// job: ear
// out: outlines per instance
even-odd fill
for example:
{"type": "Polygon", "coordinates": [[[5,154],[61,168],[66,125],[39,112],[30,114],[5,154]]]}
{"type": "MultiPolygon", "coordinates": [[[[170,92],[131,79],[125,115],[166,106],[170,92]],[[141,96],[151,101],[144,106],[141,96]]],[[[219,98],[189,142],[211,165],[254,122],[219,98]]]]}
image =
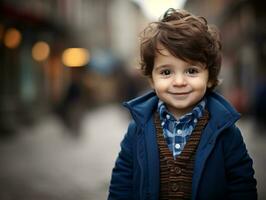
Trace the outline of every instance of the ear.
{"type": "Polygon", "coordinates": [[[211,88],[213,86],[212,82],[209,81],[207,84],[207,88],[211,88]]]}

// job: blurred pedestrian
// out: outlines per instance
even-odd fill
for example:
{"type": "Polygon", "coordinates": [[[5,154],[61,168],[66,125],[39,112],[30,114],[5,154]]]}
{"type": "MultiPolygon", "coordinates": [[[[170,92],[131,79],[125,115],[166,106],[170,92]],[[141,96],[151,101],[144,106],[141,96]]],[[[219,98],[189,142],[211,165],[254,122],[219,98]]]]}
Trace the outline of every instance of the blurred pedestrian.
{"type": "Polygon", "coordinates": [[[186,199],[199,200],[246,199],[250,200],[257,199],[256,181],[254,177],[254,171],[251,159],[247,152],[240,130],[235,124],[240,117],[239,113],[220,95],[212,90],[219,84],[218,77],[221,65],[221,46],[218,31],[215,27],[208,24],[205,18],[196,16],[184,10],[168,9],[160,21],[150,24],[144,31],[141,38],[141,70],[149,79],[153,91],[124,104],[131,112],[133,119],[121,144],[121,150],[114,166],[109,192],[108,200],[129,199],[137,200],[142,199],[186,199]]]}

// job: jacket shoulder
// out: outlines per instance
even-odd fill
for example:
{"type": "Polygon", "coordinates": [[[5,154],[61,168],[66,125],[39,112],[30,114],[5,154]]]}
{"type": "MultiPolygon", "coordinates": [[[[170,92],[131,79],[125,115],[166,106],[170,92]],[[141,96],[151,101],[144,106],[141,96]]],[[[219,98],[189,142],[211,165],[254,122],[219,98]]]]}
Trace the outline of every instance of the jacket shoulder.
{"type": "Polygon", "coordinates": [[[219,94],[215,92],[212,92],[207,95],[207,103],[206,107],[210,114],[210,118],[209,123],[211,124],[212,128],[213,131],[217,130],[221,130],[229,128],[232,132],[235,123],[240,117],[240,115],[235,109],[224,97],[219,94]]]}
{"type": "Polygon", "coordinates": [[[223,130],[222,139],[223,144],[225,153],[225,159],[227,156],[231,156],[231,155],[233,151],[235,155],[238,153],[246,153],[247,151],[246,147],[241,131],[237,125],[235,124],[233,124],[227,128],[223,130]]]}

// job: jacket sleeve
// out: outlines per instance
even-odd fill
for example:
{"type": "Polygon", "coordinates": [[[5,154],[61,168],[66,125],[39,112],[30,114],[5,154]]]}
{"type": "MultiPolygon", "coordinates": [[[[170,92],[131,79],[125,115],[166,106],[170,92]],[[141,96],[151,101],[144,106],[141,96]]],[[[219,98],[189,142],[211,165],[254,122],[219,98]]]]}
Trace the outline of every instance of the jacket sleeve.
{"type": "Polygon", "coordinates": [[[134,135],[136,132],[136,125],[133,121],[129,125],[127,132],[124,137],[121,143],[121,149],[115,163],[115,165],[113,169],[112,174],[109,190],[108,200],[128,200],[132,199],[133,177],[133,147],[134,135]]]}
{"type": "Polygon", "coordinates": [[[248,154],[243,138],[239,129],[234,125],[229,130],[229,137],[224,147],[225,155],[225,162],[226,174],[228,189],[229,193],[227,199],[233,200],[237,199],[246,200],[256,200],[257,196],[256,181],[254,177],[254,173],[253,164],[252,160],[248,154]]]}

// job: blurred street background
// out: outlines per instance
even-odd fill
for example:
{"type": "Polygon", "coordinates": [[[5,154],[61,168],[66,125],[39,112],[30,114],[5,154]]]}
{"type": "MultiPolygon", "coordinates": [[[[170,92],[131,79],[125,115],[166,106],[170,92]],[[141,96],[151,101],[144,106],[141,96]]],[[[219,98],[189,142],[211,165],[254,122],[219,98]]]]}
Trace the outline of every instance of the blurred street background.
{"type": "Polygon", "coordinates": [[[127,128],[130,116],[121,103],[143,93],[149,89],[148,82],[137,72],[139,51],[138,37],[140,32],[150,21],[157,20],[169,7],[186,9],[197,15],[205,16],[209,22],[217,25],[220,29],[223,47],[223,61],[221,75],[222,83],[218,89],[242,114],[242,118],[238,123],[243,135],[249,152],[254,162],[255,174],[258,184],[259,200],[266,200],[266,176],[265,172],[266,160],[266,26],[266,2],[257,0],[96,0],[0,0],[0,200],[106,200],[112,168],[119,149],[119,144],[127,128]]]}

